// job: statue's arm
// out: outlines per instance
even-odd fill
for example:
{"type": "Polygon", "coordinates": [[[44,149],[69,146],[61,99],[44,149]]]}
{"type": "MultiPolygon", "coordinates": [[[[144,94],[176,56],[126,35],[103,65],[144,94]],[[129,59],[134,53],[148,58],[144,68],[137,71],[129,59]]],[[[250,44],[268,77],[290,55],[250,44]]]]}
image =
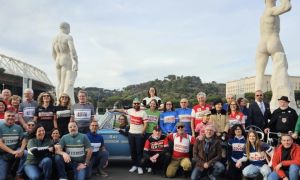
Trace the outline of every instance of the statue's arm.
{"type": "Polygon", "coordinates": [[[55,48],[55,39],[52,44],[52,56],[54,60],[56,60],[57,54],[55,48]]]}
{"type": "Polygon", "coordinates": [[[271,11],[272,15],[276,16],[279,15],[280,15],[291,10],[291,5],[290,0],[281,0],[281,2],[280,6],[274,7],[272,9],[272,13],[271,11]]]}
{"type": "Polygon", "coordinates": [[[73,64],[76,64],[77,66],[78,60],[78,59],[74,44],[72,36],[69,36],[68,41],[69,48],[70,50],[70,54],[72,58],[73,64]]]}

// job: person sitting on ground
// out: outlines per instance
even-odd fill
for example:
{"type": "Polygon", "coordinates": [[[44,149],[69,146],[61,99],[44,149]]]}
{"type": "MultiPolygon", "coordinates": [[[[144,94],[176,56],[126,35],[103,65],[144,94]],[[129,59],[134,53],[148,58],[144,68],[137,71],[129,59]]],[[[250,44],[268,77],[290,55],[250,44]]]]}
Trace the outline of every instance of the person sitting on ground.
{"type": "Polygon", "coordinates": [[[266,180],[271,171],[270,167],[268,166],[267,159],[267,153],[271,158],[273,153],[273,148],[267,144],[260,141],[259,137],[256,131],[252,130],[249,130],[248,132],[246,146],[243,157],[237,161],[236,166],[237,168],[241,168],[242,164],[242,162],[246,162],[249,161],[249,165],[244,168],[242,172],[245,177],[253,178],[257,177],[260,172],[263,176],[264,180],[266,180]]]}
{"type": "Polygon", "coordinates": [[[195,167],[193,170],[191,177],[192,180],[198,180],[202,177],[204,173],[209,173],[209,172],[213,173],[208,175],[210,179],[214,179],[222,173],[225,169],[224,165],[220,162],[221,158],[221,147],[220,140],[218,140],[215,136],[215,129],[213,125],[209,125],[205,127],[205,129],[204,138],[200,140],[201,139],[197,139],[195,145],[194,143],[193,152],[193,159],[196,163],[195,167]]]}
{"type": "Polygon", "coordinates": [[[160,120],[159,124],[162,130],[162,133],[166,135],[171,134],[177,131],[175,126],[178,121],[178,117],[177,113],[174,108],[173,102],[169,101],[166,101],[164,104],[164,109],[162,113],[160,115],[160,120]]]}
{"type": "Polygon", "coordinates": [[[86,134],[91,143],[93,149],[93,153],[90,161],[89,168],[89,172],[88,176],[90,177],[92,174],[93,168],[96,168],[98,172],[100,175],[105,177],[109,175],[104,171],[104,168],[108,165],[108,161],[109,153],[106,149],[104,145],[104,140],[101,134],[98,134],[97,131],[99,128],[98,122],[96,121],[92,121],[90,125],[90,132],[89,132],[86,134]]]}
{"type": "Polygon", "coordinates": [[[241,124],[237,124],[232,127],[231,132],[233,132],[230,139],[228,141],[229,148],[228,159],[229,163],[228,164],[229,167],[228,168],[227,175],[229,179],[241,180],[242,178],[242,171],[243,167],[236,167],[236,162],[243,157],[243,154],[245,149],[246,143],[246,138],[245,140],[246,134],[246,133],[242,125],[241,124]]]}
{"type": "Polygon", "coordinates": [[[151,136],[146,140],[144,148],[143,157],[142,161],[143,167],[148,167],[147,171],[149,172],[147,173],[151,173],[152,169],[154,174],[160,171],[161,169],[164,177],[165,173],[165,172],[170,159],[170,154],[168,151],[168,141],[165,135],[162,135],[161,129],[158,125],[153,128],[153,132],[151,136]]]}
{"type": "Polygon", "coordinates": [[[198,134],[197,139],[203,140],[203,139],[205,135],[205,130],[206,126],[211,125],[210,121],[209,123],[211,113],[210,111],[206,111],[204,114],[202,122],[197,125],[195,129],[195,134],[198,134]]]}
{"type": "Polygon", "coordinates": [[[71,121],[68,125],[69,133],[63,136],[60,141],[58,145],[55,146],[55,162],[58,174],[58,177],[62,180],[67,180],[67,174],[65,168],[72,170],[74,174],[74,178],[77,180],[85,180],[88,172],[88,167],[92,154],[92,150],[90,142],[86,135],[78,132],[78,127],[76,123],[71,121]]]}
{"type": "Polygon", "coordinates": [[[281,137],[281,145],[277,148],[275,150],[272,161],[273,172],[268,176],[268,180],[276,180],[280,179],[287,180],[297,180],[299,179],[300,159],[300,148],[297,144],[293,143],[293,138],[289,135],[284,133],[281,137]]]}
{"type": "MultiPolygon", "coordinates": [[[[15,112],[10,110],[6,110],[5,112],[4,119],[5,123],[1,125],[0,126],[0,180],[5,180],[9,171],[10,168],[16,160],[22,158],[24,153],[24,150],[26,146],[26,141],[23,137],[24,135],[23,130],[20,126],[15,124],[15,112]]],[[[21,174],[16,174],[16,179],[23,179],[21,174]]],[[[22,168],[20,167],[20,165],[18,169],[22,168]]],[[[16,172],[20,172],[19,170],[16,172]]]]}
{"type": "Polygon", "coordinates": [[[184,129],[184,125],[181,121],[176,124],[177,131],[176,133],[172,133],[168,135],[168,141],[173,145],[169,148],[172,148],[173,152],[171,161],[167,168],[166,175],[169,178],[175,177],[177,171],[180,165],[182,167],[184,172],[184,176],[187,176],[190,171],[192,167],[192,164],[190,159],[190,155],[192,152],[192,146],[195,142],[195,138],[193,136],[186,134],[184,129]]]}
{"type": "Polygon", "coordinates": [[[52,179],[52,159],[53,147],[51,147],[51,141],[49,138],[45,137],[45,130],[43,126],[39,124],[38,124],[33,131],[33,133],[35,137],[29,140],[27,146],[28,152],[25,164],[24,170],[27,176],[30,180],[33,180],[40,179],[43,175],[43,179],[48,180],[52,179]]]}

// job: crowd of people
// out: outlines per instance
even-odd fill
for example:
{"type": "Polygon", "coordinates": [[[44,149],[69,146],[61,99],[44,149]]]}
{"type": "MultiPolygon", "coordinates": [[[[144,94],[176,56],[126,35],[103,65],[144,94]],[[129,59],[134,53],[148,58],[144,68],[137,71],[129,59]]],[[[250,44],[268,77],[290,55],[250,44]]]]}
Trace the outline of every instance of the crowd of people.
{"type": "MultiPolygon", "coordinates": [[[[172,101],[168,100],[164,102],[157,96],[157,90],[152,86],[148,92],[148,96],[142,100],[134,98],[130,109],[110,109],[111,112],[116,111],[121,112],[117,130],[128,138],[131,154],[132,166],[129,170],[130,173],[136,172],[140,174],[149,173],[160,174],[164,177],[169,178],[180,176],[189,177],[194,180],[204,177],[215,179],[222,175],[223,178],[230,179],[254,178],[260,176],[264,179],[288,179],[295,180],[299,178],[300,160],[300,149],[298,135],[300,131],[300,121],[295,110],[289,107],[289,97],[283,96],[278,99],[279,108],[271,113],[269,104],[263,101],[263,92],[259,90],[255,92],[255,101],[248,105],[246,99],[240,98],[236,100],[234,96],[227,95],[225,104],[221,100],[217,100],[210,104],[206,102],[206,95],[203,91],[195,95],[199,103],[190,108],[188,98],[181,98],[179,108],[176,108],[172,101]],[[280,137],[272,144],[266,143],[264,139],[259,136],[257,129],[261,129],[262,133],[280,133],[280,137]]],[[[109,153],[105,146],[103,137],[97,133],[99,125],[95,117],[95,110],[92,104],[87,101],[87,91],[81,90],[77,93],[78,103],[71,105],[70,97],[64,93],[56,100],[50,92],[44,92],[39,95],[36,102],[33,98],[33,89],[24,90],[24,102],[18,95],[12,95],[10,90],[4,89],[1,94],[0,105],[0,180],[3,180],[12,175],[19,179],[72,179],[81,180],[89,178],[93,174],[109,176],[105,169],[108,164],[109,153]]]]}

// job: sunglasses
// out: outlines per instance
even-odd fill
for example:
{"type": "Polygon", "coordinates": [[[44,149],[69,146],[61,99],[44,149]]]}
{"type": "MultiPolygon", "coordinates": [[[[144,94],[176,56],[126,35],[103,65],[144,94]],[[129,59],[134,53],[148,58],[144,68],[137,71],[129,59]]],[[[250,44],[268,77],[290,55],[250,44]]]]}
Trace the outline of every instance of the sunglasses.
{"type": "Polygon", "coordinates": [[[184,126],[178,126],[177,129],[185,128],[184,127],[184,126]]]}
{"type": "Polygon", "coordinates": [[[132,103],[135,105],[140,105],[140,103],[132,103]]]}
{"type": "Polygon", "coordinates": [[[27,124],[27,126],[35,126],[35,124],[27,124]]]}
{"type": "Polygon", "coordinates": [[[258,94],[260,95],[256,95],[257,97],[264,96],[262,94],[258,94]]]}

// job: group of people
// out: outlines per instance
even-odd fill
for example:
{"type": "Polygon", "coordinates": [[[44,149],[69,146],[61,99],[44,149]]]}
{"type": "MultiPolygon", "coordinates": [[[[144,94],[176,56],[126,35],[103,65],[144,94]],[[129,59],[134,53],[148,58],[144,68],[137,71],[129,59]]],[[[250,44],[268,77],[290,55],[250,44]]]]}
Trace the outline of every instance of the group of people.
{"type": "Polygon", "coordinates": [[[70,179],[83,180],[89,178],[93,173],[105,176],[109,175],[104,170],[108,163],[109,152],[105,149],[103,137],[97,133],[99,126],[94,116],[95,112],[93,105],[87,102],[87,92],[82,90],[78,91],[78,103],[71,105],[69,96],[64,93],[58,98],[57,105],[51,93],[47,92],[40,93],[36,102],[33,98],[33,89],[26,89],[24,92],[24,100],[22,103],[20,96],[12,95],[9,89],[4,89],[1,94],[0,107],[0,180],[4,180],[11,175],[20,180],[26,178],[33,180],[42,179],[70,179]]]}
{"type": "Polygon", "coordinates": [[[229,179],[241,179],[244,177],[253,178],[261,176],[265,179],[299,179],[300,155],[300,148],[297,143],[293,143],[297,140],[300,128],[300,121],[295,110],[289,107],[289,100],[285,95],[278,99],[279,108],[271,114],[269,104],[263,101],[263,92],[259,90],[255,92],[255,101],[248,106],[244,98],[235,99],[233,95],[227,95],[225,104],[221,100],[217,100],[211,104],[206,103],[206,94],[200,91],[197,95],[198,104],[189,109],[188,99],[184,98],[180,99],[180,108],[175,109],[174,104],[170,101],[166,101],[162,103],[161,99],[157,96],[156,89],[152,87],[149,90],[148,96],[142,100],[135,98],[130,109],[113,109],[109,111],[121,112],[128,116],[120,116],[121,132],[126,132],[124,120],[129,117],[129,127],[127,127],[127,133],[131,152],[132,166],[128,172],[138,172],[138,174],[143,174],[145,170],[156,173],[159,172],[164,176],[170,178],[175,177],[180,171],[183,176],[187,176],[191,175],[191,179],[199,179],[206,176],[211,179],[216,179],[219,175],[223,175],[229,179]],[[256,129],[261,129],[262,133],[267,133],[272,132],[281,133],[277,148],[264,142],[259,135],[256,129]],[[249,126],[252,127],[246,133],[245,128],[249,126]]]}
{"type": "MultiPolygon", "coordinates": [[[[298,137],[300,125],[296,111],[289,107],[289,99],[283,95],[279,100],[279,108],[271,113],[268,103],[263,101],[263,92],[259,90],[255,92],[255,101],[248,106],[244,99],[235,100],[234,96],[228,95],[224,104],[221,99],[214,101],[212,105],[206,102],[206,94],[200,91],[197,95],[198,104],[189,109],[188,99],[183,97],[180,101],[180,108],[175,109],[175,105],[170,101],[163,102],[158,96],[155,88],[151,87],[148,92],[148,96],[142,100],[135,98],[130,109],[114,109],[110,110],[124,113],[119,116],[118,129],[120,133],[128,137],[131,152],[132,166],[128,171],[132,173],[136,171],[140,174],[145,172],[160,173],[163,177],[172,178],[179,174],[192,179],[199,179],[205,176],[213,180],[222,174],[229,179],[241,179],[245,177],[253,178],[260,175],[265,179],[299,179],[300,147],[294,142],[298,137]],[[255,130],[250,129],[245,132],[245,126],[256,126],[266,133],[271,132],[281,132],[280,144],[275,148],[264,142],[255,130]]],[[[78,92],[78,103],[70,105],[70,97],[66,94],[61,94],[55,106],[55,100],[51,93],[45,92],[39,95],[37,102],[33,100],[33,89],[25,89],[24,94],[25,100],[21,102],[21,98],[11,94],[9,90],[5,88],[2,92],[0,104],[0,180],[5,179],[12,169],[16,168],[16,179],[22,179],[26,177],[33,179],[67,179],[71,177],[78,179],[86,179],[94,173],[104,176],[108,175],[104,170],[108,163],[109,152],[105,149],[103,137],[97,133],[99,125],[94,116],[95,112],[93,105],[87,102],[87,92],[82,90],[78,92]]]]}

